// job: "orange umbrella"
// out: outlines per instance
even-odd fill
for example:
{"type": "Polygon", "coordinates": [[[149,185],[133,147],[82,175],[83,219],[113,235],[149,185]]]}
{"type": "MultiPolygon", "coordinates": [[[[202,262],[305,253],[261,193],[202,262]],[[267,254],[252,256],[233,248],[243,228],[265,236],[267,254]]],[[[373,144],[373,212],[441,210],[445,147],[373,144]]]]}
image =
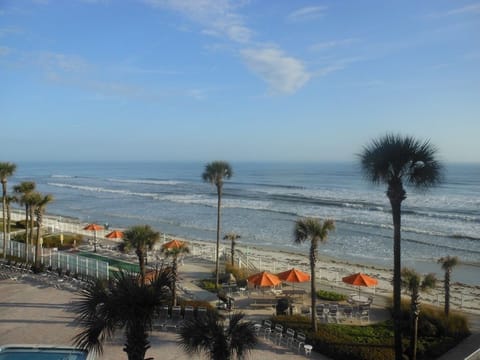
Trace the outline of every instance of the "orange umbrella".
{"type": "Polygon", "coordinates": [[[99,230],[103,230],[103,227],[97,224],[91,223],[93,224],[89,224],[83,228],[84,230],[93,231],[94,231],[94,252],[96,252],[97,239],[96,238],[96,232],[99,230]]]}
{"type": "Polygon", "coordinates": [[[310,281],[310,275],[297,269],[293,268],[291,269],[277,274],[277,275],[281,280],[294,283],[298,283],[310,281]]]}
{"type": "Polygon", "coordinates": [[[247,279],[249,284],[250,283],[256,286],[263,287],[275,286],[281,283],[281,281],[279,277],[266,271],[263,271],[263,272],[252,275],[247,279]]]}
{"type": "Polygon", "coordinates": [[[359,286],[370,287],[374,286],[378,284],[377,280],[365,274],[361,273],[358,273],[345,277],[342,278],[342,281],[349,284],[359,286]]]}
{"type": "Polygon", "coordinates": [[[360,286],[369,287],[370,287],[374,286],[378,284],[378,280],[367,275],[362,273],[357,273],[342,278],[342,281],[348,284],[358,286],[359,292],[360,295],[360,286]]]}
{"type": "Polygon", "coordinates": [[[93,224],[89,224],[83,228],[84,230],[95,231],[101,230],[104,228],[100,225],[96,224],[92,223],[93,224]]]}
{"type": "Polygon", "coordinates": [[[124,235],[122,231],[116,230],[114,230],[105,236],[106,238],[113,239],[119,239],[123,238],[124,235]]]}
{"type": "Polygon", "coordinates": [[[171,249],[178,248],[182,247],[185,243],[185,242],[178,240],[174,239],[162,245],[162,248],[171,249]]]}

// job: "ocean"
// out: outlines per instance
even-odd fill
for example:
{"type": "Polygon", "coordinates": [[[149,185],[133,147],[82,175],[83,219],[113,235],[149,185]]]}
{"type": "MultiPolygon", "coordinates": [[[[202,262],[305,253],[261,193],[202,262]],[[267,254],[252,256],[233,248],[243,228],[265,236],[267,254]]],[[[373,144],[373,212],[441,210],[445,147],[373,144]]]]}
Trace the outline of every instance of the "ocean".
{"type": "MultiPolygon", "coordinates": [[[[320,247],[320,253],[330,257],[361,263],[392,267],[392,217],[385,185],[373,185],[364,179],[357,163],[232,163],[235,176],[225,182],[222,204],[222,233],[233,231],[241,236],[240,243],[247,245],[258,245],[292,251],[307,252],[307,245],[300,246],[293,244],[293,230],[295,219],[306,216],[335,219],[337,228],[320,247]]],[[[216,188],[201,179],[205,164],[197,162],[19,162],[16,174],[9,181],[9,188],[22,181],[35,180],[39,192],[52,194],[56,200],[48,205],[47,213],[77,218],[84,222],[108,223],[111,228],[124,227],[139,224],[149,224],[159,231],[191,239],[213,241],[216,237],[216,188]]],[[[453,272],[453,280],[475,285],[479,285],[480,271],[480,164],[448,164],[446,168],[445,182],[425,192],[406,187],[407,197],[402,206],[402,265],[416,268],[420,272],[433,271],[442,275],[437,259],[443,256],[458,256],[464,264],[453,272]]]]}

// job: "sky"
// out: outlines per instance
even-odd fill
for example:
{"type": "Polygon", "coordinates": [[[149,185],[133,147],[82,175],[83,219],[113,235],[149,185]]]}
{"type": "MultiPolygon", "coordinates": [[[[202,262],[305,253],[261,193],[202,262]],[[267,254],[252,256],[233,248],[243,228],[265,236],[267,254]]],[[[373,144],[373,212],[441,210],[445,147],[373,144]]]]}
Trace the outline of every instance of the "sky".
{"type": "Polygon", "coordinates": [[[0,161],[58,160],[85,161],[99,160],[230,161],[350,161],[373,139],[388,133],[411,135],[431,142],[437,149],[440,160],[451,162],[480,162],[480,1],[442,0],[366,1],[240,0],[0,0],[0,161]]]}

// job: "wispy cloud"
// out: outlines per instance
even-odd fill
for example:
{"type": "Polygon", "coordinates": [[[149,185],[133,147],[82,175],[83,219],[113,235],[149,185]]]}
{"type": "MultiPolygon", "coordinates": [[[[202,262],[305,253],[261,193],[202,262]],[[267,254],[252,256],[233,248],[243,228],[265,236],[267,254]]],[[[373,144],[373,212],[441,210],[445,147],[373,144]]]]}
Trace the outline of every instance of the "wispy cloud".
{"type": "Polygon", "coordinates": [[[9,35],[12,34],[19,34],[23,32],[23,30],[17,27],[9,26],[11,27],[8,27],[0,28],[0,37],[4,37],[9,35]]]}
{"type": "Polygon", "coordinates": [[[287,19],[292,22],[297,22],[313,20],[314,19],[319,18],[325,15],[325,11],[327,10],[327,6],[310,6],[308,7],[304,7],[296,10],[291,13],[287,16],[287,19]]]}
{"type": "Polygon", "coordinates": [[[153,7],[164,8],[175,11],[205,27],[203,33],[216,36],[225,36],[231,40],[240,43],[245,43],[250,41],[253,32],[245,25],[242,17],[235,11],[238,6],[227,0],[145,0],[143,1],[153,7]]]}
{"type": "Polygon", "coordinates": [[[285,55],[281,50],[274,48],[263,48],[261,49],[244,49],[241,53],[248,67],[255,73],[267,82],[273,91],[289,94],[295,92],[307,83],[311,77],[300,60],[285,55]]]}
{"type": "Polygon", "coordinates": [[[41,53],[33,55],[37,63],[46,70],[52,71],[75,72],[83,72],[87,70],[90,66],[90,64],[82,58],[78,56],[74,55],[69,55],[60,53],[48,52],[41,52],[41,53]]]}
{"type": "Polygon", "coordinates": [[[309,50],[312,51],[322,51],[333,48],[337,47],[346,46],[350,45],[359,41],[359,39],[353,38],[348,38],[346,39],[334,40],[322,42],[317,43],[310,45],[309,50]]]}
{"type": "Polygon", "coordinates": [[[1,46],[0,47],[0,56],[5,56],[9,54],[10,52],[11,54],[11,49],[7,47],[1,46]]]}
{"type": "Polygon", "coordinates": [[[365,58],[359,57],[349,57],[351,58],[346,58],[329,60],[325,65],[321,66],[311,74],[316,77],[322,77],[332,73],[338,71],[345,69],[349,65],[353,63],[365,60],[365,58]]]}
{"type": "Polygon", "coordinates": [[[427,17],[436,18],[448,17],[452,16],[461,15],[471,15],[480,14],[480,3],[472,3],[472,4],[457,8],[441,12],[437,12],[428,14],[427,17]]]}

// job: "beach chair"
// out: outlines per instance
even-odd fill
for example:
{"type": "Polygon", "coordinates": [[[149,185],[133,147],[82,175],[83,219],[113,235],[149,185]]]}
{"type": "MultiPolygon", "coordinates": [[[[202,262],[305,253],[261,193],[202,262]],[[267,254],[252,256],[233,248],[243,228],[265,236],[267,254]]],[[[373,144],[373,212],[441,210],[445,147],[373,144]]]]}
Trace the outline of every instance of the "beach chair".
{"type": "Polygon", "coordinates": [[[268,336],[269,337],[272,332],[272,324],[270,320],[265,320],[263,324],[263,329],[262,327],[263,333],[263,335],[266,340],[268,336]]]}
{"type": "Polygon", "coordinates": [[[154,320],[154,324],[153,325],[154,329],[165,330],[169,321],[169,307],[167,306],[163,306],[160,310],[158,317],[154,320]]]}
{"type": "Polygon", "coordinates": [[[294,340],[294,347],[299,354],[301,353],[305,344],[306,339],[306,335],[303,333],[301,333],[299,332],[294,340]]]}
{"type": "Polygon", "coordinates": [[[207,315],[207,311],[206,307],[198,307],[197,310],[197,319],[202,320],[200,319],[205,319],[207,315]]]}
{"type": "Polygon", "coordinates": [[[360,322],[365,321],[369,322],[369,317],[370,307],[368,306],[363,306],[363,305],[359,307],[358,317],[360,321],[360,322]]]}
{"type": "Polygon", "coordinates": [[[184,321],[189,321],[194,319],[194,310],[193,306],[185,306],[184,313],[184,321]]]}
{"type": "Polygon", "coordinates": [[[338,322],[338,316],[339,314],[338,309],[338,305],[332,305],[329,307],[328,318],[328,322],[334,322],[334,323],[338,322]]]}
{"type": "Polygon", "coordinates": [[[295,331],[291,328],[287,328],[282,340],[284,344],[288,347],[289,347],[293,344],[295,336],[295,331]]]}
{"type": "Polygon", "coordinates": [[[278,324],[276,324],[274,329],[273,332],[274,342],[277,342],[275,343],[280,344],[282,340],[284,327],[282,325],[278,324]]]}

